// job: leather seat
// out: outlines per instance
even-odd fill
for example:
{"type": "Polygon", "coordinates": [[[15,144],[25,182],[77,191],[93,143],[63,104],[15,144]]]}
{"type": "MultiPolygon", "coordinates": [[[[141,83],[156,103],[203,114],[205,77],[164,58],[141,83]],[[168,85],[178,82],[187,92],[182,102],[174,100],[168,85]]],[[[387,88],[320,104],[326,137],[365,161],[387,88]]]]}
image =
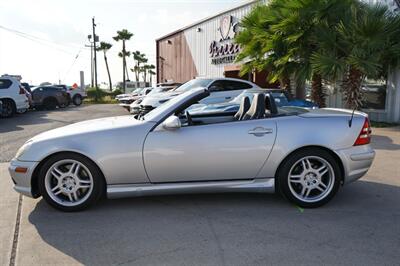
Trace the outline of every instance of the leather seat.
{"type": "Polygon", "coordinates": [[[242,120],[243,116],[246,114],[250,107],[250,101],[248,97],[246,96],[242,98],[240,106],[238,111],[234,116],[235,119],[238,120],[242,120]]]}
{"type": "Polygon", "coordinates": [[[258,93],[254,95],[253,100],[249,109],[246,113],[241,120],[259,119],[264,117],[265,115],[265,95],[262,93],[258,93]]]}
{"type": "Polygon", "coordinates": [[[270,94],[266,94],[265,97],[266,114],[269,115],[274,115],[278,114],[278,113],[274,97],[270,94]]]}

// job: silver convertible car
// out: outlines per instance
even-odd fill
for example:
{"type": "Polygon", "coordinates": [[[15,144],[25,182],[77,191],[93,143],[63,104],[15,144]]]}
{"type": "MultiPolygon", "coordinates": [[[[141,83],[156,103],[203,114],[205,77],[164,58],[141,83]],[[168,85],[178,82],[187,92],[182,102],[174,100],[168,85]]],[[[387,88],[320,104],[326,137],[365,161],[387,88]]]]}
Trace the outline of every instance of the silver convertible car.
{"type": "Polygon", "coordinates": [[[307,110],[299,108],[276,108],[274,98],[268,94],[254,94],[251,104],[247,97],[243,98],[238,112],[233,115],[212,113],[189,115],[190,106],[209,95],[208,89],[198,88],[181,94],[142,117],[124,116],[85,121],[42,133],[27,141],[18,151],[9,167],[15,190],[27,196],[36,198],[42,196],[51,206],[64,211],[76,211],[84,209],[95,203],[102,197],[114,198],[163,194],[220,192],[281,192],[287,199],[301,207],[318,207],[330,201],[341,186],[356,180],[367,172],[373,160],[375,153],[370,145],[370,128],[367,116],[361,112],[335,109],[325,109],[307,110]]]}

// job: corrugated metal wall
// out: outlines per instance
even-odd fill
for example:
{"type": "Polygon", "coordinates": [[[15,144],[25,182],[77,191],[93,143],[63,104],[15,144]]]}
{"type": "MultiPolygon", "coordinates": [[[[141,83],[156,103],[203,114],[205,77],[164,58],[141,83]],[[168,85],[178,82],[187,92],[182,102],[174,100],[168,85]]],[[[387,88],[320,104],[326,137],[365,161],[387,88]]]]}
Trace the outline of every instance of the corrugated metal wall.
{"type": "Polygon", "coordinates": [[[220,19],[224,16],[228,15],[232,15],[234,20],[239,20],[247,14],[255,4],[250,4],[228,12],[201,23],[193,26],[185,30],[184,33],[188,44],[199,76],[218,77],[223,77],[224,67],[227,64],[223,64],[215,65],[211,64],[211,59],[209,54],[209,50],[210,44],[214,41],[218,41],[222,38],[218,30],[220,26],[220,19]]]}

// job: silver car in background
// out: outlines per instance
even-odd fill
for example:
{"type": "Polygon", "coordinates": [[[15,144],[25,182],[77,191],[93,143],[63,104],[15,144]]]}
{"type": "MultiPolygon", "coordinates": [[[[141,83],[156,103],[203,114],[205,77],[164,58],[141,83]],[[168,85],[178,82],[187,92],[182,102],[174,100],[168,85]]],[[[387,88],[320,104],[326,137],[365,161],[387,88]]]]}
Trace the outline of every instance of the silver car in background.
{"type": "Polygon", "coordinates": [[[42,133],[27,141],[18,151],[9,168],[15,190],[27,196],[36,198],[41,196],[52,206],[63,211],[76,211],[84,209],[96,203],[101,197],[116,198],[132,196],[185,193],[230,192],[255,192],[262,193],[278,191],[295,204],[302,207],[319,207],[331,200],[341,186],[356,180],[364,175],[371,165],[375,154],[370,145],[370,126],[366,114],[349,110],[325,109],[277,108],[271,94],[255,94],[251,103],[248,98],[243,98],[239,111],[231,116],[198,115],[193,118],[189,111],[190,106],[211,95],[207,89],[197,88],[181,94],[143,116],[123,116],[85,121],[42,133]]]}

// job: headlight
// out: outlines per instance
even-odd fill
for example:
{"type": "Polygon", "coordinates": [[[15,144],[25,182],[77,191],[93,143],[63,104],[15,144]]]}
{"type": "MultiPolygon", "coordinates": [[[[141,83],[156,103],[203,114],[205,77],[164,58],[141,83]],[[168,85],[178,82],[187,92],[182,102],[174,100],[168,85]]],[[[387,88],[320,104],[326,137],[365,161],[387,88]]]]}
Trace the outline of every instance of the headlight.
{"type": "Polygon", "coordinates": [[[17,152],[15,158],[17,159],[21,157],[30,147],[32,143],[33,142],[29,141],[25,143],[17,152]]]}

